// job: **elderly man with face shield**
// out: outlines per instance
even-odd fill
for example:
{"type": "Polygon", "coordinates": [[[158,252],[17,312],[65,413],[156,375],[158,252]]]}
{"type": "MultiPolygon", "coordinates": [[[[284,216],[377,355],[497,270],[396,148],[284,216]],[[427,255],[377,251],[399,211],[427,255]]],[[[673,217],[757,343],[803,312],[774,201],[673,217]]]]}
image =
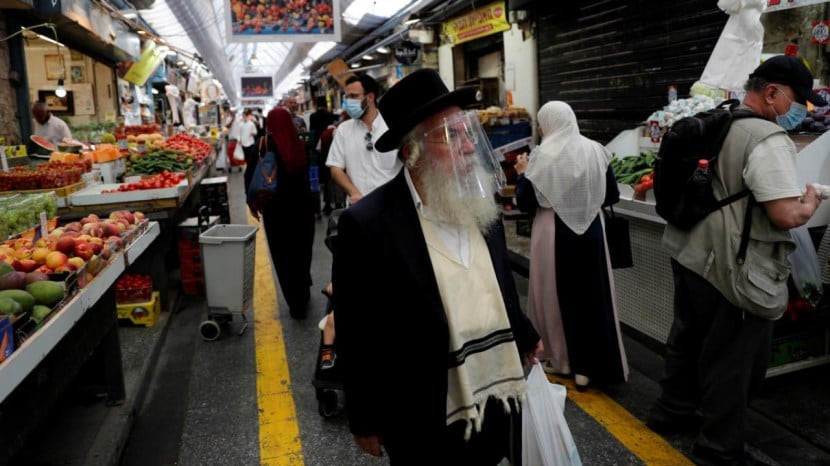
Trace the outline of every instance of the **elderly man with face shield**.
{"type": "Polygon", "coordinates": [[[493,196],[504,178],[475,113],[462,112],[462,108],[477,101],[475,88],[462,88],[450,93],[434,69],[417,70],[392,87],[378,105],[390,128],[376,142],[380,151],[396,149],[405,169],[344,212],[340,218],[333,267],[338,357],[343,376],[350,428],[359,447],[373,456],[389,455],[392,464],[426,464],[440,457],[443,464],[496,465],[504,458],[520,463],[520,405],[526,389],[523,369],[543,348],[538,334],[521,310],[508,261],[503,225],[493,196]]]}

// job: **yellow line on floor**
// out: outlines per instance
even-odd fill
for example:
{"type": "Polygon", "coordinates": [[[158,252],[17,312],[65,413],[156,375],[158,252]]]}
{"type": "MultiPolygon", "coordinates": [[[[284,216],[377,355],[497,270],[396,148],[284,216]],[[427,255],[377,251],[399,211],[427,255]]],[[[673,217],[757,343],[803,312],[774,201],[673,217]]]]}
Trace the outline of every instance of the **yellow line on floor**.
{"type": "MultiPolygon", "coordinates": [[[[256,248],[254,294],[254,329],[256,352],[257,382],[257,397],[259,413],[259,430],[260,464],[270,466],[300,466],[304,464],[295,407],[292,395],[289,372],[282,331],[279,319],[278,303],[272,269],[264,230],[261,225],[256,236],[256,248]]],[[[248,215],[248,222],[255,225],[255,220],[248,215]]]]}
{"type": "Polygon", "coordinates": [[[666,465],[677,466],[694,465],[689,459],[658,435],[651,430],[642,422],[602,392],[592,388],[585,392],[577,391],[572,379],[567,379],[553,375],[548,375],[548,379],[552,382],[565,385],[568,390],[568,398],[600,424],[632,453],[647,465],[661,466],[666,465]]]}

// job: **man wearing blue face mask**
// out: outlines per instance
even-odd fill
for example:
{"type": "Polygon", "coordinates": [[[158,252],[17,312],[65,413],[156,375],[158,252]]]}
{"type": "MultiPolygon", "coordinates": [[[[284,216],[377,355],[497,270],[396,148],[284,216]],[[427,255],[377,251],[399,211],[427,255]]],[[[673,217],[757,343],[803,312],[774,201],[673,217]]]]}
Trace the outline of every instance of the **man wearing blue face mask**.
{"type": "Polygon", "coordinates": [[[687,232],[667,224],[662,243],[670,252],[674,278],[674,321],[666,345],[665,373],[661,383],[662,392],[650,414],[647,425],[662,435],[686,430],[698,433],[691,457],[698,464],[747,464],[750,459],[745,449],[746,408],[752,394],[764,379],[769,358],[773,324],[785,311],[788,296],[789,254],[795,249],[789,230],[807,223],[819,207],[821,199],[810,183],[805,187],[799,183],[796,168],[796,147],[785,131],[795,128],[806,115],[808,101],[817,106],[827,105],[826,101],[812,90],[813,77],[800,59],[789,56],[776,56],[766,60],[751,73],[745,85],[746,95],[740,108],[754,112],[759,117],[735,120],[730,128],[713,169],[712,185],[718,199],[749,188],[750,195],[714,212],[687,232]],[[747,238],[745,261],[737,258],[745,223],[752,233],[747,238]]]}
{"type": "Polygon", "coordinates": [[[353,204],[377,187],[394,177],[403,166],[396,156],[396,151],[380,152],[375,147],[375,142],[387,129],[386,123],[378,111],[376,105],[379,93],[378,84],[374,79],[366,75],[348,77],[346,82],[344,107],[351,119],[337,126],[326,163],[330,170],[331,178],[343,188],[348,196],[348,203],[353,204]]]}

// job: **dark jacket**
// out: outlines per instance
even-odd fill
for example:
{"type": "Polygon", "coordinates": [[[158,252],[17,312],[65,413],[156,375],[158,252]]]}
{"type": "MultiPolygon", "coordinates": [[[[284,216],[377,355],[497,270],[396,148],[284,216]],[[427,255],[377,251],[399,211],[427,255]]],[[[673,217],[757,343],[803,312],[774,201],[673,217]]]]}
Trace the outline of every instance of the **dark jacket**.
{"type": "MultiPolygon", "coordinates": [[[[381,434],[387,439],[394,437],[398,456],[408,464],[416,459],[434,459],[446,428],[449,332],[441,298],[415,207],[402,170],[394,179],[383,185],[343,212],[338,224],[338,234],[333,266],[338,362],[343,370],[346,399],[351,432],[358,435],[381,434]]],[[[508,259],[503,223],[495,222],[485,237],[519,350],[523,353],[531,351],[540,337],[521,310],[508,259]]]]}

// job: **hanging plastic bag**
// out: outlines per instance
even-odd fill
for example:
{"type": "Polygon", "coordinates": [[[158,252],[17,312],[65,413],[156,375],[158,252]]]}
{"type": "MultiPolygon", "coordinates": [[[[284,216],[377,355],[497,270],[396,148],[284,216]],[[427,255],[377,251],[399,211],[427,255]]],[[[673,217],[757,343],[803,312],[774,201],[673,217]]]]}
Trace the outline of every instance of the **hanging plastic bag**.
{"type": "Polygon", "coordinates": [[[243,148],[241,143],[237,141],[233,150],[233,159],[237,161],[243,161],[245,160],[245,156],[243,148]]]}
{"type": "Polygon", "coordinates": [[[815,308],[821,299],[823,289],[821,279],[821,269],[818,256],[808,230],[806,226],[801,226],[790,230],[792,239],[796,245],[796,249],[789,255],[789,260],[792,266],[791,273],[793,281],[801,297],[808,301],[815,308]]]}
{"type": "Polygon", "coordinates": [[[567,391],[564,386],[550,383],[544,374],[541,365],[537,362],[532,368],[527,379],[527,392],[525,404],[522,410],[522,464],[526,466],[581,466],[581,460],[570,430],[564,417],[564,409],[567,391]]]}

